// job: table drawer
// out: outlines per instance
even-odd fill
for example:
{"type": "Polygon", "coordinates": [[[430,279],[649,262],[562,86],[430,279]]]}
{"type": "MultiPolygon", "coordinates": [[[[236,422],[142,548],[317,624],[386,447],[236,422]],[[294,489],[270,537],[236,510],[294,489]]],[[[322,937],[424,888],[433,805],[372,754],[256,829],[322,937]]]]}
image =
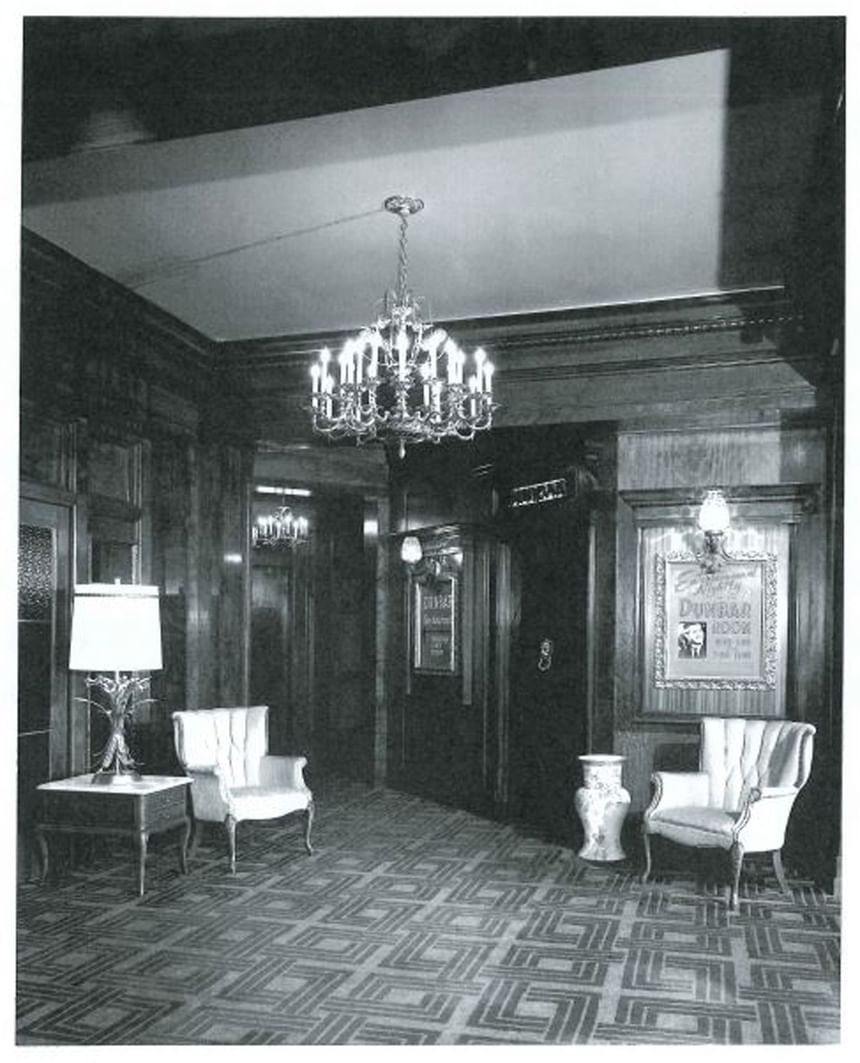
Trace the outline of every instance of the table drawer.
{"type": "Polygon", "coordinates": [[[159,825],[182,818],[186,815],[188,786],[182,785],[147,795],[141,806],[141,822],[139,826],[149,830],[158,829],[159,825]]]}
{"type": "Polygon", "coordinates": [[[136,826],[135,817],[135,797],[131,795],[77,792],[73,794],[60,792],[43,792],[42,797],[42,822],[68,825],[105,827],[114,826],[132,829],[136,826]]]}

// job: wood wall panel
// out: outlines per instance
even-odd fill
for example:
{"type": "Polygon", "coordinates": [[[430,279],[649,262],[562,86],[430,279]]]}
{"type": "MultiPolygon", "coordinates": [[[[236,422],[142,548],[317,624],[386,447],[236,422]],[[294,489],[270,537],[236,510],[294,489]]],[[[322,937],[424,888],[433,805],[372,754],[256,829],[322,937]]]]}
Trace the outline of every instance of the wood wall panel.
{"type": "Polygon", "coordinates": [[[385,785],[388,775],[389,721],[386,679],[390,649],[390,611],[388,607],[389,589],[394,583],[390,569],[391,555],[388,540],[391,530],[391,508],[389,498],[385,496],[365,501],[365,552],[373,552],[370,562],[373,579],[371,620],[375,630],[373,754],[373,786],[385,785]]]}
{"type": "MultiPolygon", "coordinates": [[[[641,609],[650,592],[642,565],[655,551],[643,549],[648,537],[663,535],[665,549],[695,549],[697,504],[706,486],[721,486],[728,491],[734,522],[727,549],[768,549],[778,553],[780,574],[781,686],[772,696],[781,700],[785,715],[828,726],[826,657],[823,632],[828,608],[825,597],[827,539],[819,506],[827,452],[827,430],[813,423],[689,431],[620,432],[618,442],[618,482],[624,493],[618,507],[618,551],[615,609],[616,631],[615,748],[628,757],[624,777],[633,797],[633,812],[641,812],[649,800],[649,775],[665,758],[683,760],[684,747],[698,744],[698,726],[693,716],[702,712],[771,711],[759,701],[771,694],[694,691],[656,691],[650,684],[648,648],[641,640],[641,609]],[[680,713],[662,724],[645,710],[657,700],[680,713]]],[[[826,880],[837,847],[830,828],[815,832],[798,807],[796,832],[816,839],[803,850],[795,844],[791,855],[795,865],[826,880]]],[[[813,776],[828,771],[826,751],[817,746],[813,776]]]]}
{"type": "Polygon", "coordinates": [[[697,724],[686,723],[683,728],[668,729],[650,728],[646,732],[621,730],[615,736],[615,752],[627,758],[622,771],[623,783],[631,795],[631,813],[642,813],[650,802],[651,796],[650,776],[654,770],[681,771],[694,771],[698,769],[699,732],[697,724]]]}
{"type": "Polygon", "coordinates": [[[618,438],[619,490],[679,487],[738,486],[744,484],[776,484],[782,482],[812,483],[821,481],[824,471],[825,450],[822,429],[817,427],[784,429],[777,425],[722,430],[620,433],[618,438]]]}

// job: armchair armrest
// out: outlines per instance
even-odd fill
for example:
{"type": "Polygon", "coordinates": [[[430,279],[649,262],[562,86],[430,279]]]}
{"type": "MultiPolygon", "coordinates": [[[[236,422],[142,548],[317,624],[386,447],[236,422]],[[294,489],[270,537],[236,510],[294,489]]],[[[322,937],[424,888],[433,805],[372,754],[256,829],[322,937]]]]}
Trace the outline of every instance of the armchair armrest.
{"type": "Polygon", "coordinates": [[[658,771],[651,774],[654,791],[651,802],[644,815],[646,819],[659,810],[694,805],[706,806],[709,802],[709,778],[706,772],[666,772],[658,771]]]}
{"type": "Polygon", "coordinates": [[[303,769],[308,759],[304,756],[292,756],[264,755],[260,762],[260,781],[261,785],[270,787],[275,786],[298,790],[307,790],[303,775],[303,769]]]}
{"type": "Polygon", "coordinates": [[[733,833],[734,838],[748,851],[766,851],[780,849],[783,845],[785,832],[792,806],[799,790],[791,785],[783,787],[764,787],[751,789],[746,802],[740,811],[733,833]]]}
{"type": "Polygon", "coordinates": [[[795,797],[798,791],[796,787],[792,786],[785,786],[781,787],[767,787],[753,788],[750,792],[750,801],[756,801],[766,799],[785,797],[795,797]]]}
{"type": "Polygon", "coordinates": [[[223,776],[216,766],[186,766],[186,772],[192,780],[191,791],[192,808],[196,819],[209,822],[223,822],[230,809],[229,791],[223,776]]]}

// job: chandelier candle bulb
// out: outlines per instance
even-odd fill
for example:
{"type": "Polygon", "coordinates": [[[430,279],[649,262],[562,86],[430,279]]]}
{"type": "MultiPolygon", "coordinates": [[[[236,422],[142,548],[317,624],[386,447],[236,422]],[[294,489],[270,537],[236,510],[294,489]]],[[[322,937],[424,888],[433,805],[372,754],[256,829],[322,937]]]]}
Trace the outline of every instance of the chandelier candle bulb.
{"type": "Polygon", "coordinates": [[[426,408],[430,406],[430,368],[428,363],[423,363],[420,369],[420,375],[423,382],[423,402],[426,408]]]}
{"type": "Polygon", "coordinates": [[[315,364],[311,366],[312,388],[312,393],[315,395],[319,393],[320,387],[320,376],[321,370],[319,365],[315,364]]]}
{"type": "Polygon", "coordinates": [[[477,370],[477,390],[484,390],[482,383],[484,364],[486,360],[486,354],[482,347],[476,348],[475,355],[474,354],[477,370]]]}
{"type": "Polygon", "coordinates": [[[381,338],[377,333],[373,333],[370,338],[371,354],[368,376],[371,380],[377,379],[378,371],[379,347],[381,342],[381,338]]]}

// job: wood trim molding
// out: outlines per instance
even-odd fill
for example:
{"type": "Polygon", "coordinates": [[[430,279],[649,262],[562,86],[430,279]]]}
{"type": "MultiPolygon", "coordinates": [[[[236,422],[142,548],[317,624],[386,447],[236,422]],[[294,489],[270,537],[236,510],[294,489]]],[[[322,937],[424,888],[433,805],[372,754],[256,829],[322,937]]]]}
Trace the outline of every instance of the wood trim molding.
{"type": "MultiPolygon", "coordinates": [[[[745,342],[776,337],[781,330],[801,327],[803,321],[780,286],[729,293],[596,308],[587,308],[438,323],[456,332],[459,339],[468,338],[470,343],[492,347],[493,351],[514,355],[542,350],[557,354],[559,349],[647,339],[686,338],[713,333],[743,333],[745,342]]],[[[216,357],[235,369],[245,371],[276,366],[285,369],[294,366],[305,368],[308,360],[323,346],[338,347],[348,334],[341,331],[265,338],[260,340],[219,342],[216,357]]],[[[502,364],[497,369],[511,378],[518,369],[502,364]]],[[[618,367],[610,365],[605,371],[614,371],[618,367]]],[[[544,369],[538,375],[549,376],[544,369]]]]}
{"type": "MultiPolygon", "coordinates": [[[[784,506],[792,504],[790,513],[786,512],[785,519],[792,517],[796,519],[819,512],[821,502],[821,486],[814,483],[783,482],[778,484],[725,486],[721,489],[728,503],[748,506],[757,505],[784,506]]],[[[676,519],[681,519],[681,507],[698,507],[702,500],[702,488],[671,487],[639,490],[624,489],[618,492],[619,496],[634,512],[634,519],[638,525],[655,521],[664,522],[668,513],[676,519]]]]}

